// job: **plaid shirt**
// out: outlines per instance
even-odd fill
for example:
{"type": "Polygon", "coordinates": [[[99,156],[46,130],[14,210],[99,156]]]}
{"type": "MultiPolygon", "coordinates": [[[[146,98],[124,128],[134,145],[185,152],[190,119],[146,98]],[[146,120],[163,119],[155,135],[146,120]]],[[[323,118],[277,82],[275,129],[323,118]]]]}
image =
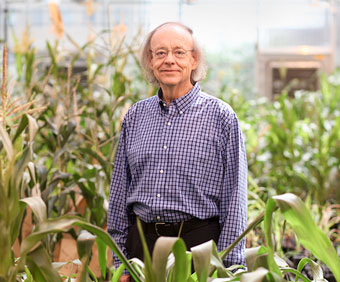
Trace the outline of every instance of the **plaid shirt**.
{"type": "MultiPolygon", "coordinates": [[[[171,102],[169,107],[161,98],[162,94],[161,90],[154,96],[136,103],[124,117],[123,124],[112,176],[108,217],[108,231],[128,258],[124,245],[129,228],[133,223],[137,214],[144,222],[179,222],[193,217],[204,219],[218,216],[221,228],[221,232],[218,244],[218,251],[223,250],[237,238],[246,227],[247,213],[247,164],[245,148],[238,120],[231,107],[220,100],[201,91],[198,83],[185,95],[171,102]]],[[[244,254],[244,240],[225,259],[225,265],[241,264],[245,265],[244,254]]],[[[116,257],[115,262],[116,267],[121,264],[116,257]]]]}

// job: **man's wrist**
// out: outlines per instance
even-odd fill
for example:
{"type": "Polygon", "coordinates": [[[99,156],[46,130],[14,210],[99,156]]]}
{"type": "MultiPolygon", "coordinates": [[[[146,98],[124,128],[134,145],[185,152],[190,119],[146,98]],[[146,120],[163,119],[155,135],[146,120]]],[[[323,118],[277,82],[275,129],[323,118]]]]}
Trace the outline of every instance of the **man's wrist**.
{"type": "Polygon", "coordinates": [[[130,276],[131,275],[122,275],[120,278],[119,282],[130,282],[131,281],[130,276]]]}

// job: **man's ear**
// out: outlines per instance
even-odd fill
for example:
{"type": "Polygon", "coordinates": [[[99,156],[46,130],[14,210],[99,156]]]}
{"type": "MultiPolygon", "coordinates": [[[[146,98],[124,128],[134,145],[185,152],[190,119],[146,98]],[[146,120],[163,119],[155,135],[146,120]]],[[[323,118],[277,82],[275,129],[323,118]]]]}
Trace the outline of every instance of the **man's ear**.
{"type": "Polygon", "coordinates": [[[194,71],[197,67],[199,63],[199,61],[198,54],[195,52],[193,52],[192,55],[192,60],[193,68],[192,68],[194,71]]]}
{"type": "Polygon", "coordinates": [[[153,68],[152,58],[150,57],[148,57],[148,65],[150,69],[154,69],[153,68]]]}

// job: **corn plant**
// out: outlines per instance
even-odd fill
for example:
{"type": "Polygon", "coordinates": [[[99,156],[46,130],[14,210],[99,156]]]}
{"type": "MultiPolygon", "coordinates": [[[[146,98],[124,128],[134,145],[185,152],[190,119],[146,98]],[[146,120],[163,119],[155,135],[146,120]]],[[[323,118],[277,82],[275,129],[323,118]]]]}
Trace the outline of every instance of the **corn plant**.
{"type": "MultiPolygon", "coordinates": [[[[38,118],[39,128],[34,150],[37,156],[37,162],[36,166],[37,178],[42,197],[47,205],[48,216],[59,216],[67,212],[70,208],[70,199],[75,206],[75,199],[79,188],[81,194],[86,200],[87,205],[85,217],[99,226],[104,226],[106,221],[106,205],[114,155],[118,143],[121,120],[124,113],[132,103],[139,99],[140,86],[146,85],[141,73],[136,54],[136,48],[132,46],[126,46],[123,41],[113,48],[109,46],[96,44],[94,39],[83,46],[78,46],[69,35],[68,40],[75,46],[76,52],[64,55],[60,53],[58,41],[53,45],[47,41],[46,47],[49,55],[47,62],[48,66],[36,57],[34,48],[27,48],[15,53],[18,76],[18,83],[30,97],[34,96],[46,105],[46,109],[38,118]],[[76,66],[83,62],[85,69],[82,73],[77,72],[76,66]],[[125,73],[129,71],[133,73],[133,80],[125,73]]],[[[96,42],[109,32],[104,32],[97,35],[96,42]]],[[[151,87],[147,92],[154,91],[151,87]]],[[[16,92],[21,90],[18,86],[16,92]]],[[[35,183],[30,183],[31,188],[35,183]]]]}
{"type": "Polygon", "coordinates": [[[262,98],[250,100],[245,100],[243,94],[231,92],[221,94],[221,98],[232,105],[239,117],[246,141],[249,167],[249,174],[257,188],[263,189],[261,199],[265,200],[271,195],[288,191],[296,193],[305,199],[309,194],[319,205],[329,201],[336,204],[340,198],[338,188],[340,176],[339,163],[340,155],[339,148],[340,140],[339,85],[335,77],[339,76],[336,71],[329,79],[325,76],[321,76],[321,89],[317,92],[300,91],[295,93],[295,98],[289,98],[286,92],[279,96],[275,102],[269,102],[262,98]]]}

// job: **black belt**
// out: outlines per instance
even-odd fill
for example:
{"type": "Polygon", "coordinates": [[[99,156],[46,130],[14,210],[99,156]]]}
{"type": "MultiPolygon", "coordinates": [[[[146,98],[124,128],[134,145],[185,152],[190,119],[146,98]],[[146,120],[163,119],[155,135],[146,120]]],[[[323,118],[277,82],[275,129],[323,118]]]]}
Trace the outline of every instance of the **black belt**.
{"type": "Polygon", "coordinates": [[[218,223],[218,217],[213,217],[215,218],[211,218],[203,220],[196,218],[186,221],[175,223],[168,223],[160,222],[150,223],[146,223],[142,221],[143,231],[144,229],[145,234],[155,234],[159,236],[178,236],[178,235],[181,230],[181,234],[184,234],[197,228],[198,228],[202,227],[211,223],[218,223]]]}

